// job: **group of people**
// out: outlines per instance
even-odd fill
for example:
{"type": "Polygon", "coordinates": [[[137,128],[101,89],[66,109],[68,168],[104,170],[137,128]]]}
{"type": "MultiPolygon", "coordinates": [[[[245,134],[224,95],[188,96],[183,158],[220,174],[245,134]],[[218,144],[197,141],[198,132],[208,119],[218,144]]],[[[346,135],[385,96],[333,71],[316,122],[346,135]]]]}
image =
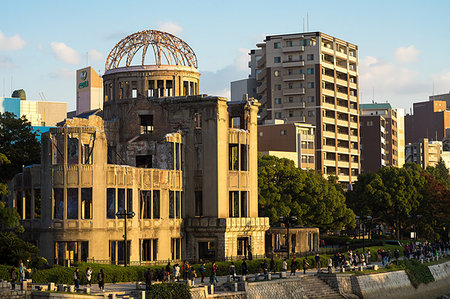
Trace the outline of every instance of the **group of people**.
{"type": "Polygon", "coordinates": [[[434,243],[429,242],[425,242],[421,243],[421,242],[416,243],[412,242],[404,245],[404,256],[409,259],[414,258],[418,260],[422,258],[430,258],[434,256],[441,256],[444,254],[448,255],[450,246],[450,242],[444,242],[440,240],[434,243]]]}
{"type": "MultiPolygon", "coordinates": [[[[370,250],[369,249],[365,252],[358,253],[360,252],[357,251],[353,252],[352,250],[348,250],[346,255],[340,251],[336,252],[335,253],[332,260],[332,264],[334,264],[335,268],[355,266],[360,266],[358,265],[364,266],[368,264],[370,264],[370,260],[372,255],[370,250]]],[[[329,260],[328,264],[329,269],[332,266],[329,260]]]]}
{"type": "Polygon", "coordinates": [[[27,270],[22,261],[23,260],[19,260],[19,265],[17,270],[16,267],[13,266],[10,271],[10,274],[12,289],[15,289],[15,283],[16,285],[17,281],[22,282],[26,279],[26,274],[27,270]]]}
{"type": "MultiPolygon", "coordinates": [[[[79,269],[77,267],[73,273],[73,279],[75,286],[76,289],[79,289],[81,277],[79,269]]],[[[104,274],[103,269],[100,269],[99,273],[97,274],[97,278],[99,289],[104,292],[104,274]]],[[[89,266],[86,270],[85,275],[86,281],[86,285],[92,286],[91,283],[93,271],[92,270],[89,266]]]]}

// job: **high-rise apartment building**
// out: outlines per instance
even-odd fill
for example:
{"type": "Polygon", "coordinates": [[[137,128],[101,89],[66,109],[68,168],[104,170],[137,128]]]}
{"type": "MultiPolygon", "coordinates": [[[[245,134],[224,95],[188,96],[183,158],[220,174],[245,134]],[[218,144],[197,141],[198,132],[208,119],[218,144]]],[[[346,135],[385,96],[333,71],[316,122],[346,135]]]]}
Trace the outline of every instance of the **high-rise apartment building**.
{"type": "Polygon", "coordinates": [[[359,104],[360,112],[361,150],[361,172],[376,172],[383,166],[389,166],[400,167],[404,165],[404,131],[401,123],[403,120],[403,110],[394,108],[388,103],[374,103],[370,104],[359,104]],[[402,161],[400,161],[400,151],[403,156],[402,161]],[[402,148],[400,144],[403,144],[402,148]]]}
{"type": "Polygon", "coordinates": [[[316,138],[315,142],[316,152],[316,169],[321,171],[325,175],[337,175],[344,185],[356,181],[360,168],[358,94],[358,46],[320,32],[275,35],[267,36],[263,43],[256,44],[259,49],[250,54],[255,56],[256,63],[254,72],[258,82],[257,93],[261,103],[259,114],[261,124],[267,120],[282,119],[289,123],[304,122],[316,126],[316,138]]]}
{"type": "Polygon", "coordinates": [[[421,165],[424,170],[429,166],[436,166],[440,159],[441,155],[442,142],[438,141],[429,141],[426,137],[419,142],[414,143],[410,143],[406,145],[405,152],[406,162],[412,162],[421,165]]]}
{"type": "Polygon", "coordinates": [[[405,120],[405,137],[406,143],[415,143],[420,141],[425,138],[429,140],[439,141],[444,138],[446,129],[450,128],[450,111],[447,110],[447,103],[445,99],[439,100],[430,99],[430,101],[419,102],[413,104],[413,115],[406,115],[405,120]]]}

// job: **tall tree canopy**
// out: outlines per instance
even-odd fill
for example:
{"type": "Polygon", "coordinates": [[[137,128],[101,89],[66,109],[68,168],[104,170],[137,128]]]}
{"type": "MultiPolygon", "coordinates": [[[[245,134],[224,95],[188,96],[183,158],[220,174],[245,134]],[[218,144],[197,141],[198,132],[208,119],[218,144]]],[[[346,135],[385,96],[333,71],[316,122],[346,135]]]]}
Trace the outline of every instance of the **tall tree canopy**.
{"type": "Polygon", "coordinates": [[[0,113],[0,153],[4,154],[11,163],[1,165],[0,170],[0,182],[5,183],[14,177],[14,175],[21,171],[23,165],[40,164],[40,144],[36,137],[36,134],[32,131],[32,127],[25,117],[18,118],[12,113],[7,112],[3,113],[0,113]]]}
{"type": "Polygon", "coordinates": [[[355,216],[352,210],[348,208],[345,203],[345,197],[334,180],[326,180],[320,175],[312,171],[306,171],[296,168],[293,161],[286,159],[282,159],[268,155],[258,157],[258,179],[259,201],[259,215],[270,218],[271,223],[277,223],[280,216],[297,216],[300,225],[316,226],[325,231],[341,229],[344,227],[353,227],[355,223],[355,216]]]}
{"type": "Polygon", "coordinates": [[[450,223],[450,201],[449,174],[442,161],[435,167],[429,167],[425,172],[418,164],[408,163],[402,168],[390,167],[381,168],[377,173],[368,173],[359,175],[353,190],[347,194],[349,206],[360,216],[371,216],[374,222],[387,224],[395,229],[397,238],[401,238],[401,232],[406,229],[416,229],[420,232],[422,237],[433,239],[439,238],[444,230],[448,230],[450,223]]]}

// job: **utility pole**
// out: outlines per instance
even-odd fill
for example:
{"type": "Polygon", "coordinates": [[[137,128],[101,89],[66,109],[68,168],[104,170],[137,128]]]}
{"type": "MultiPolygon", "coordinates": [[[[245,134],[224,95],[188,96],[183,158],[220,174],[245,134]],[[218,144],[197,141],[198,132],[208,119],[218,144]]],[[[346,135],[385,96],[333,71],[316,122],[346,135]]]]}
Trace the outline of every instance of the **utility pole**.
{"type": "Polygon", "coordinates": [[[127,245],[127,219],[130,219],[134,217],[135,216],[135,212],[129,211],[131,212],[127,212],[126,208],[123,212],[120,212],[120,211],[116,213],[116,217],[119,219],[124,219],[125,223],[124,224],[124,236],[123,234],[124,240],[124,266],[127,267],[128,254],[127,253],[128,250],[127,245]]]}

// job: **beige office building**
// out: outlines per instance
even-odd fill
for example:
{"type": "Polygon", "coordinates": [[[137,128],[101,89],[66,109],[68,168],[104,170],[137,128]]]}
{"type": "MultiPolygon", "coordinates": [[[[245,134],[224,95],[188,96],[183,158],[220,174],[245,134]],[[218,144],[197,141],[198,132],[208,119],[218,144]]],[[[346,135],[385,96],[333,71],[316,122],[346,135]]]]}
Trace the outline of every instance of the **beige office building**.
{"type": "Polygon", "coordinates": [[[257,165],[257,115],[259,103],[253,100],[229,102],[226,98],[198,95],[199,74],[195,55],[190,47],[175,36],[164,32],[148,30],[131,35],[120,42],[108,57],[103,78],[104,86],[104,106],[103,117],[94,115],[66,120],[60,127],[52,129],[42,137],[42,164],[25,168],[24,172],[16,176],[9,186],[12,192],[9,204],[17,208],[26,231],[25,238],[36,241],[43,255],[52,263],[66,264],[68,260],[114,263],[122,263],[126,260],[133,264],[164,263],[186,259],[190,261],[213,260],[262,256],[264,252],[265,231],[269,228],[269,218],[258,217],[257,165]],[[134,55],[133,49],[151,46],[171,54],[165,63],[155,58],[157,65],[145,65],[143,53],[142,65],[119,64],[123,55],[134,55]],[[134,212],[135,216],[127,221],[127,242],[123,239],[125,220],[117,217],[118,212],[134,212]]]}
{"type": "Polygon", "coordinates": [[[269,120],[265,125],[258,125],[258,151],[264,155],[272,155],[281,158],[286,158],[294,161],[296,167],[306,170],[315,170],[315,126],[303,123],[286,123],[282,120],[275,120],[271,123],[269,120]]]}
{"type": "Polygon", "coordinates": [[[325,175],[337,175],[341,184],[346,185],[355,181],[360,170],[358,90],[358,46],[320,32],[304,33],[276,35],[267,36],[264,42],[257,45],[259,49],[250,53],[256,57],[256,78],[258,82],[257,93],[260,98],[261,106],[259,116],[261,125],[267,120],[283,119],[289,123],[303,122],[316,126],[316,138],[315,142],[316,152],[316,169],[321,171],[325,175]]]}
{"type": "Polygon", "coordinates": [[[87,67],[82,69],[77,70],[76,75],[76,115],[97,109],[103,109],[103,80],[91,67],[87,67]]]}

